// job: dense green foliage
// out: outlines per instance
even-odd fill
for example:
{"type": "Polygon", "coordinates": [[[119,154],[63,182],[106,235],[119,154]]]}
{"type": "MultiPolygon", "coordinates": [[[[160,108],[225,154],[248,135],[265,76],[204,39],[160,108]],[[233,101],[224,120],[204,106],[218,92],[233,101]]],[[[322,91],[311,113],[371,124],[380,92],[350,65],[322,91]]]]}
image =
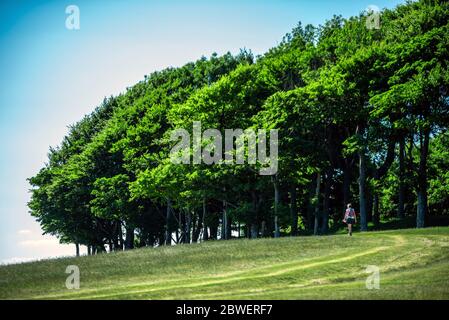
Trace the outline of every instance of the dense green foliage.
{"type": "Polygon", "coordinates": [[[352,201],[360,215],[360,229],[366,231],[370,221],[376,227],[382,217],[416,215],[416,227],[424,227],[429,214],[448,214],[449,193],[448,158],[449,91],[449,4],[445,1],[428,0],[409,3],[381,12],[381,28],[371,29],[366,26],[367,13],[348,19],[336,16],[319,27],[299,25],[286,35],[280,45],[259,58],[244,50],[237,56],[228,55],[204,58],[184,66],[153,73],[121,95],[107,99],[91,114],[72,127],[60,146],[50,150],[48,163],[30,182],[33,187],[29,207],[45,232],[59,237],[62,242],[86,245],[91,253],[110,250],[177,243],[188,243],[211,239],[229,239],[238,235],[252,238],[303,233],[325,234],[340,225],[345,204],[352,201]],[[259,175],[260,163],[240,165],[179,165],[170,161],[170,133],[177,128],[192,130],[193,121],[201,121],[203,129],[279,129],[279,165],[277,174],[270,176],[259,175]]]}

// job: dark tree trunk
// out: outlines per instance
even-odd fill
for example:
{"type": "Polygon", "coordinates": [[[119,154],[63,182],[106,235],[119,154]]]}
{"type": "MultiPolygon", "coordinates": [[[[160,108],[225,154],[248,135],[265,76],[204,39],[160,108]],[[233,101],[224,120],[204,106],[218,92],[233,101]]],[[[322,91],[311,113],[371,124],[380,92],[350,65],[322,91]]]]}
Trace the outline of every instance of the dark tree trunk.
{"type": "Polygon", "coordinates": [[[201,230],[203,230],[203,210],[199,210],[198,213],[197,225],[193,233],[192,238],[192,243],[197,243],[199,239],[201,230]]]}
{"type": "Polygon", "coordinates": [[[297,187],[293,186],[290,189],[290,209],[291,223],[292,227],[291,236],[296,236],[298,233],[298,222],[297,203],[297,195],[296,188],[297,187]]]}
{"type": "Polygon", "coordinates": [[[400,219],[404,218],[405,214],[405,209],[404,211],[405,205],[405,165],[404,161],[405,155],[405,138],[401,138],[399,144],[399,187],[398,194],[398,210],[397,214],[400,219]]]}
{"type": "Polygon", "coordinates": [[[226,200],[223,200],[223,204],[222,219],[222,224],[221,237],[223,240],[227,240],[228,232],[227,206],[226,200]]]}
{"type": "Polygon", "coordinates": [[[212,239],[217,240],[218,236],[218,226],[214,224],[209,227],[210,231],[210,239],[212,239]]]}
{"type": "Polygon", "coordinates": [[[359,153],[359,191],[360,213],[360,230],[363,231],[367,231],[367,222],[366,199],[366,160],[364,152],[364,148],[362,148],[362,149],[359,153]]]}
{"type": "Polygon", "coordinates": [[[184,231],[185,227],[184,224],[184,220],[183,218],[184,216],[181,211],[183,210],[179,210],[178,213],[178,217],[177,222],[178,220],[178,226],[176,231],[178,234],[178,229],[179,231],[179,237],[177,240],[177,244],[183,243],[185,239],[184,231]]]}
{"type": "Polygon", "coordinates": [[[226,239],[231,239],[232,237],[232,219],[227,215],[226,219],[227,227],[226,225],[226,230],[227,234],[226,239]]]}
{"type": "Polygon", "coordinates": [[[326,173],[326,178],[324,186],[323,210],[321,233],[326,234],[328,231],[329,212],[330,206],[329,207],[330,202],[330,197],[332,182],[332,169],[328,169],[326,173]]]}
{"type": "Polygon", "coordinates": [[[147,242],[144,235],[141,233],[139,236],[139,243],[138,245],[141,249],[141,247],[145,247],[147,244],[147,242]]]}
{"type": "Polygon", "coordinates": [[[427,129],[420,133],[420,160],[418,170],[418,190],[417,194],[418,196],[417,213],[416,224],[417,228],[423,228],[425,225],[425,218],[427,214],[428,209],[427,196],[427,160],[428,156],[429,142],[430,130],[427,129]]]}
{"type": "Polygon", "coordinates": [[[279,239],[280,235],[280,231],[278,219],[278,217],[279,196],[280,196],[278,179],[277,175],[273,176],[272,175],[272,179],[274,188],[274,237],[279,239]]]}
{"type": "Polygon", "coordinates": [[[251,221],[249,228],[249,235],[250,239],[255,239],[259,237],[259,207],[260,199],[258,199],[258,197],[256,193],[253,188],[253,190],[251,190],[252,210],[252,214],[251,221]]]}
{"type": "Polygon", "coordinates": [[[196,230],[198,229],[197,226],[197,215],[194,209],[192,212],[191,210],[191,218],[190,222],[191,226],[191,237],[192,243],[194,242],[193,240],[195,236],[196,230]]]}
{"type": "Polygon", "coordinates": [[[114,230],[113,245],[113,249],[114,251],[118,251],[119,249],[119,225],[116,220],[115,222],[114,220],[114,230]]]}
{"type": "Polygon", "coordinates": [[[118,238],[116,238],[115,240],[114,238],[113,245],[113,251],[119,251],[119,245],[118,238]]]}
{"type": "Polygon", "coordinates": [[[266,222],[264,219],[261,223],[261,227],[260,234],[261,232],[261,237],[267,237],[267,231],[266,222]]]}
{"type": "Polygon", "coordinates": [[[314,235],[318,235],[319,233],[319,229],[320,213],[319,208],[320,198],[319,200],[320,193],[321,175],[319,172],[317,175],[316,181],[315,198],[316,204],[315,202],[314,225],[314,235]]]}
{"type": "Polygon", "coordinates": [[[258,238],[258,227],[257,223],[253,223],[252,225],[251,223],[251,238],[254,239],[258,238]]]}
{"type": "Polygon", "coordinates": [[[80,247],[78,243],[75,244],[76,248],[76,256],[79,257],[80,255],[80,247]]]}
{"type": "Polygon", "coordinates": [[[182,210],[179,210],[179,214],[180,230],[181,236],[180,243],[186,243],[186,217],[184,212],[181,212],[184,210],[180,209],[182,210]]]}
{"type": "Polygon", "coordinates": [[[306,213],[306,228],[308,231],[313,230],[314,224],[314,211],[315,209],[314,204],[312,200],[314,198],[315,194],[316,183],[316,179],[317,178],[313,179],[309,185],[308,196],[307,196],[305,201],[306,213]]]}
{"type": "MultiPolygon", "coordinates": [[[[372,222],[373,220],[373,204],[374,198],[373,193],[368,186],[366,189],[366,204],[367,218],[367,222],[372,222]]],[[[373,190],[374,192],[376,191],[374,190],[373,190]]]]}
{"type": "Polygon", "coordinates": [[[102,253],[106,252],[106,249],[104,245],[99,245],[97,246],[96,247],[96,253],[102,253]]]}
{"type": "Polygon", "coordinates": [[[209,236],[208,231],[208,227],[206,223],[207,219],[207,211],[206,200],[207,199],[203,198],[203,209],[202,207],[203,213],[203,218],[202,216],[203,224],[203,239],[204,241],[208,240],[209,236]]]}
{"type": "MultiPolygon", "coordinates": [[[[405,152],[406,157],[405,162],[405,171],[406,173],[410,173],[415,171],[417,165],[414,160],[415,146],[415,136],[413,132],[411,132],[408,137],[408,147],[405,152]]],[[[406,188],[405,189],[405,196],[404,215],[406,215],[411,214],[415,209],[413,200],[410,196],[410,193],[407,193],[407,190],[411,190],[406,188]]],[[[416,189],[414,185],[415,191],[416,189]]]]}
{"type": "Polygon", "coordinates": [[[126,250],[134,249],[134,239],[135,237],[134,232],[134,228],[132,227],[126,227],[126,233],[125,250],[126,250]]]}
{"type": "MultiPolygon", "coordinates": [[[[165,234],[161,234],[157,237],[157,241],[158,245],[165,245],[166,237],[165,239],[165,234]]],[[[155,242],[156,243],[155,239],[153,242],[153,246],[155,242]]]]}
{"type": "Polygon", "coordinates": [[[191,224],[192,216],[190,211],[187,211],[185,215],[185,228],[184,235],[185,233],[184,239],[185,239],[184,243],[189,244],[191,241],[191,228],[192,222],[191,224]]]}
{"type": "Polygon", "coordinates": [[[169,199],[167,199],[166,215],[165,228],[165,245],[171,245],[171,240],[172,240],[170,227],[171,213],[171,200],[169,199]]]}
{"type": "Polygon", "coordinates": [[[118,226],[118,231],[119,239],[118,244],[119,242],[119,249],[121,252],[124,248],[123,233],[122,229],[122,225],[121,221],[119,221],[117,222],[118,226]]]}
{"type": "Polygon", "coordinates": [[[373,197],[373,209],[372,207],[373,213],[373,220],[374,228],[377,229],[378,229],[380,225],[380,221],[379,204],[379,196],[377,192],[378,191],[375,191],[373,197]]]}
{"type": "Polygon", "coordinates": [[[258,198],[256,192],[253,190],[251,190],[252,206],[252,217],[249,229],[249,236],[252,240],[258,237],[259,230],[258,221],[258,215],[259,211],[258,198]]]}

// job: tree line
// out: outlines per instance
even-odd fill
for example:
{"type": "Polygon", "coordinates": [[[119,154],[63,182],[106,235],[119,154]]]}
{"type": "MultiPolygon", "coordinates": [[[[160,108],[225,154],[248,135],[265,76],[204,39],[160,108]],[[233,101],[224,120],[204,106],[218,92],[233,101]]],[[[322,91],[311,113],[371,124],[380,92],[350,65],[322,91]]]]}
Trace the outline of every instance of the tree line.
{"type": "Polygon", "coordinates": [[[380,12],[380,28],[367,28],[367,12],[347,19],[336,16],[319,26],[298,24],[279,44],[257,58],[246,48],[238,54],[213,55],[182,66],[152,73],[120,95],[107,98],[94,111],[72,126],[60,145],[50,149],[47,164],[30,180],[32,196],[28,206],[45,233],[57,236],[62,243],[72,243],[87,246],[89,254],[134,248],[240,237],[250,238],[305,234],[326,234],[340,226],[345,205],[351,201],[360,217],[360,231],[378,227],[382,218],[416,216],[416,227],[423,228],[429,215],[448,215],[449,195],[449,109],[448,104],[449,2],[434,0],[420,0],[380,12]],[[223,132],[226,128],[279,129],[278,171],[274,176],[259,175],[260,163],[239,165],[181,165],[170,162],[170,151],[174,143],[170,138],[171,131],[180,127],[191,130],[193,121],[201,121],[203,128],[215,128],[223,132]]]}

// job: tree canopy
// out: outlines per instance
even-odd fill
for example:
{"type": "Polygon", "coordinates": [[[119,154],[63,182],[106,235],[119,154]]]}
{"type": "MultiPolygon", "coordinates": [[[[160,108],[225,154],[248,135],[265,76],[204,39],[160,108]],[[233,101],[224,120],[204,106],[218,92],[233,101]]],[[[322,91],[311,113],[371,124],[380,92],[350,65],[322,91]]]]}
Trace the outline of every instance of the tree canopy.
{"type": "MultiPolygon", "coordinates": [[[[59,237],[62,242],[88,246],[90,253],[213,239],[294,235],[301,233],[325,234],[341,225],[344,207],[351,201],[360,217],[360,229],[377,228],[382,218],[415,216],[417,227],[424,227],[429,215],[448,215],[449,189],[448,127],[449,123],[449,2],[435,0],[420,0],[380,12],[380,29],[366,28],[367,13],[346,19],[338,15],[318,26],[299,24],[265,55],[254,57],[250,51],[243,50],[238,54],[213,55],[177,68],[170,68],[151,74],[119,96],[108,98],[90,114],[74,125],[58,147],[49,149],[48,162],[30,181],[32,197],[28,207],[45,232],[59,237]],[[169,138],[173,130],[183,128],[192,136],[194,122],[201,122],[202,130],[217,129],[224,138],[226,129],[279,130],[278,172],[271,176],[259,175],[260,162],[228,165],[222,161],[210,166],[204,163],[176,164],[169,160],[174,142],[169,138]]],[[[188,158],[197,151],[191,147],[188,158]]]]}

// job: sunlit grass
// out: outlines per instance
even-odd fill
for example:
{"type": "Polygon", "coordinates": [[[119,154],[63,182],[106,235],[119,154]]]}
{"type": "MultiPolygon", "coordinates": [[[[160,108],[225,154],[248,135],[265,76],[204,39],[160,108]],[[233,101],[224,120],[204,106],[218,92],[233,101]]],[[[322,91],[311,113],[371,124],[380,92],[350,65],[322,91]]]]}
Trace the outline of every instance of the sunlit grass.
{"type": "Polygon", "coordinates": [[[273,239],[218,241],[172,247],[148,248],[124,252],[85,257],[50,260],[0,267],[0,298],[7,299],[385,299],[449,299],[449,227],[418,230],[413,229],[378,232],[358,233],[351,237],[340,235],[313,237],[298,237],[273,239]],[[65,270],[68,265],[79,265],[81,276],[81,289],[69,291],[65,286],[66,275],[65,270]],[[379,290],[368,290],[365,285],[367,265],[377,265],[380,269],[381,284],[379,290]]]}

